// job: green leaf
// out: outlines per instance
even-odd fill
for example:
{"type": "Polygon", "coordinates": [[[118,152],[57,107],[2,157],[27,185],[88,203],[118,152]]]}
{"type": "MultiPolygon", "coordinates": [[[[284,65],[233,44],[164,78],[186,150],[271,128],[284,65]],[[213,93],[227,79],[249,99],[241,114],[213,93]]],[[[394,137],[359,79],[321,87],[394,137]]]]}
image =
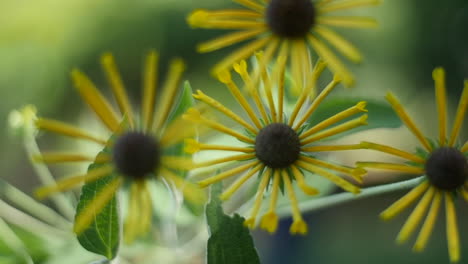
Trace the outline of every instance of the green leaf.
{"type": "MultiPolygon", "coordinates": [[[[373,99],[353,98],[332,98],[328,100],[324,100],[308,120],[309,126],[312,126],[346,109],[355,105],[361,101],[366,101],[367,103],[366,109],[368,110],[368,125],[358,127],[328,139],[334,139],[355,133],[360,131],[377,128],[397,128],[401,126],[402,122],[392,108],[387,103],[373,99]]],[[[358,114],[336,124],[337,125],[339,124],[360,116],[358,114]]]]}
{"type": "MultiPolygon", "coordinates": [[[[87,250],[104,256],[108,259],[113,259],[116,255],[118,250],[120,238],[119,229],[119,219],[117,207],[117,200],[115,194],[98,214],[96,214],[94,219],[91,223],[89,227],[84,230],[81,234],[77,236],[79,243],[87,250]]],[[[103,177],[95,181],[87,183],[82,187],[82,191],[77,208],[76,215],[79,215],[110,182],[117,177],[114,173],[110,175],[103,177]]],[[[94,163],[89,166],[88,171],[103,165],[94,163]]],[[[105,148],[103,152],[108,151],[105,148]]]]}
{"type": "Polygon", "coordinates": [[[171,114],[168,121],[171,122],[181,115],[187,110],[191,107],[193,106],[194,102],[193,95],[192,97],[193,91],[189,81],[185,81],[182,93],[178,99],[177,103],[177,107],[175,107],[171,113],[171,114]]]}
{"type": "MultiPolygon", "coordinates": [[[[192,95],[192,89],[190,84],[187,80],[184,84],[184,89],[177,102],[177,106],[172,111],[168,120],[168,124],[175,120],[185,112],[191,107],[193,106],[194,102],[192,95]]],[[[188,156],[188,154],[184,152],[183,143],[179,143],[164,150],[164,155],[184,156],[188,156]]],[[[182,176],[185,177],[187,173],[183,172],[182,176]]]]}
{"type": "Polygon", "coordinates": [[[259,264],[260,262],[258,255],[254,246],[253,240],[247,227],[244,226],[244,218],[236,214],[234,216],[230,217],[224,214],[219,197],[222,191],[222,187],[221,183],[219,183],[211,186],[211,201],[206,207],[206,215],[211,235],[208,242],[207,264],[259,264]]]}

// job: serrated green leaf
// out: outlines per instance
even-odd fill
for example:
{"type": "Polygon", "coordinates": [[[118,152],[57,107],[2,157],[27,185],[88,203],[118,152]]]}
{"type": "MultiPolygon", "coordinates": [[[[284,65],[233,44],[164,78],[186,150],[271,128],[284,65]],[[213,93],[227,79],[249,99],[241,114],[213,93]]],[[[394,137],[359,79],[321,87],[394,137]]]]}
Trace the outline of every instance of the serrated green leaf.
{"type": "MultiPolygon", "coordinates": [[[[119,219],[117,207],[117,200],[115,194],[98,214],[96,214],[94,219],[89,226],[82,233],[77,236],[79,243],[86,249],[94,253],[102,255],[108,259],[113,259],[117,254],[120,240],[119,225],[119,219]]],[[[82,187],[82,191],[77,208],[76,215],[79,215],[100,192],[113,180],[117,177],[114,173],[92,182],[87,183],[82,187]]],[[[89,166],[88,171],[103,165],[94,163],[89,166]]],[[[103,152],[107,152],[106,148],[103,152]]]]}
{"type": "Polygon", "coordinates": [[[211,186],[211,198],[210,202],[206,207],[206,215],[211,235],[208,242],[207,264],[259,264],[260,262],[258,255],[254,246],[253,240],[247,227],[244,226],[244,218],[236,214],[234,216],[230,217],[224,214],[219,197],[222,191],[222,187],[221,183],[219,183],[211,186]]]}
{"type": "MultiPolygon", "coordinates": [[[[332,98],[323,102],[322,102],[318,108],[314,112],[308,121],[309,126],[312,126],[346,109],[355,105],[361,101],[366,101],[367,103],[366,109],[368,110],[368,125],[358,127],[328,139],[334,139],[365,130],[379,128],[397,128],[401,126],[402,122],[390,106],[390,105],[384,102],[372,99],[354,98],[332,98]]],[[[361,115],[356,115],[344,121],[337,123],[337,125],[341,123],[361,115]]]]}

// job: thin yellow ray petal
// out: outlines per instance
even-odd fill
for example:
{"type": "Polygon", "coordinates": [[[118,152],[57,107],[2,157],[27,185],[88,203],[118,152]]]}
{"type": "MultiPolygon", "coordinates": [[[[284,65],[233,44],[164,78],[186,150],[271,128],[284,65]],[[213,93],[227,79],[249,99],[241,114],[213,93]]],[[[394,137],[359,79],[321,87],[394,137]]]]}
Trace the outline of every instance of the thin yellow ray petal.
{"type": "Polygon", "coordinates": [[[197,90],[197,93],[193,95],[194,98],[203,102],[204,102],[219,111],[238,123],[255,134],[259,131],[253,127],[243,119],[227,108],[218,101],[210,97],[205,94],[200,90],[197,90]]]}
{"type": "Polygon", "coordinates": [[[279,170],[272,170],[272,173],[273,183],[271,187],[271,194],[270,199],[269,208],[266,214],[262,216],[260,223],[260,227],[265,230],[266,230],[270,233],[274,233],[277,229],[278,223],[278,217],[275,211],[278,198],[279,190],[280,178],[280,174],[279,170]]]}
{"type": "Polygon", "coordinates": [[[445,196],[446,218],[446,225],[449,256],[452,263],[458,262],[460,258],[460,246],[458,228],[454,203],[453,198],[451,193],[445,191],[445,196]]]}
{"type": "Polygon", "coordinates": [[[348,86],[353,86],[355,81],[353,76],[340,60],[333,52],[330,48],[329,48],[320,40],[313,35],[309,34],[308,39],[310,43],[319,56],[325,61],[330,69],[342,79],[344,84],[348,86]]]}
{"type": "MultiPolygon", "coordinates": [[[[211,29],[252,29],[263,28],[266,26],[264,21],[258,21],[250,19],[240,18],[236,19],[232,18],[224,18],[222,19],[208,19],[204,21],[202,26],[197,26],[202,28],[211,29]]],[[[198,20],[197,23],[201,23],[198,20]]]]}
{"type": "Polygon", "coordinates": [[[108,81],[112,89],[114,95],[119,107],[120,111],[122,115],[126,116],[131,128],[135,127],[134,126],[134,118],[132,110],[130,105],[129,98],[126,92],[124,85],[113,57],[111,53],[104,53],[101,58],[101,64],[105,72],[108,81]]]}
{"type": "Polygon", "coordinates": [[[307,184],[301,171],[294,165],[292,165],[291,168],[291,172],[292,172],[294,177],[296,180],[299,187],[302,191],[308,195],[316,195],[320,192],[315,188],[307,185],[307,184]]]}
{"type": "Polygon", "coordinates": [[[193,154],[199,151],[204,150],[214,150],[229,151],[233,151],[249,153],[255,152],[255,149],[252,147],[239,147],[220,145],[208,144],[204,144],[200,143],[193,139],[186,139],[185,142],[185,148],[184,150],[186,153],[193,154]]]}
{"type": "MultiPolygon", "coordinates": [[[[304,86],[305,89],[310,89],[309,96],[312,99],[316,97],[316,89],[315,84],[310,83],[312,82],[316,82],[314,74],[312,74],[314,69],[312,63],[312,59],[310,53],[309,48],[306,42],[307,41],[302,40],[300,43],[299,48],[300,57],[301,61],[301,65],[303,65],[303,69],[304,81],[305,81],[304,86]]],[[[302,92],[297,95],[299,95],[303,92],[301,91],[302,92]]]]}
{"type": "Polygon", "coordinates": [[[188,157],[176,156],[169,156],[165,155],[161,157],[161,164],[171,169],[182,170],[189,170],[194,168],[194,164],[193,163],[192,158],[188,157]]]}
{"type": "Polygon", "coordinates": [[[208,119],[202,116],[201,115],[199,111],[193,108],[191,108],[182,116],[187,120],[189,120],[196,123],[202,124],[211,128],[219,131],[228,135],[235,137],[240,140],[246,142],[253,144],[255,143],[255,140],[251,138],[237,132],[223,125],[219,124],[219,123],[208,119]]]}
{"type": "Polygon", "coordinates": [[[358,162],[357,161],[356,166],[363,168],[381,169],[388,170],[393,170],[401,172],[403,172],[411,174],[417,174],[421,175],[425,173],[425,172],[424,168],[409,165],[381,162],[358,162]]]}
{"type": "Polygon", "coordinates": [[[324,129],[332,125],[353,115],[358,113],[367,112],[367,109],[365,108],[367,103],[364,101],[362,101],[351,107],[323,121],[302,133],[298,138],[303,139],[324,129]]]}
{"type": "Polygon", "coordinates": [[[397,239],[397,243],[402,243],[406,241],[414,231],[421,221],[424,215],[428,209],[433,197],[435,189],[434,187],[430,187],[425,194],[419,203],[418,203],[399,233],[397,239]]]}
{"type": "Polygon", "coordinates": [[[252,208],[249,218],[245,220],[244,225],[252,229],[255,228],[256,224],[256,219],[259,211],[261,207],[261,204],[263,200],[263,195],[268,184],[269,183],[271,170],[270,168],[267,168],[261,178],[261,181],[257,189],[257,191],[253,207],[252,208]]]}
{"type": "Polygon", "coordinates": [[[140,231],[141,234],[145,234],[151,228],[152,212],[153,211],[151,195],[149,191],[147,186],[146,181],[141,181],[143,182],[143,186],[141,191],[141,195],[140,200],[141,198],[141,204],[143,215],[141,220],[142,220],[141,224],[140,231]]]}
{"type": "Polygon", "coordinates": [[[365,114],[360,117],[346,122],[342,124],[336,126],[325,130],[315,134],[301,141],[301,145],[306,145],[319,140],[335,135],[345,132],[352,129],[363,125],[367,125],[367,120],[368,116],[369,115],[365,114]]]}
{"type": "Polygon", "coordinates": [[[346,57],[350,60],[355,63],[360,63],[362,60],[362,56],[357,48],[352,44],[334,31],[328,28],[317,25],[314,27],[314,31],[326,40],[346,57]]]}
{"type": "MultiPolygon", "coordinates": [[[[293,129],[297,131],[310,117],[312,114],[317,108],[321,103],[328,95],[340,82],[339,78],[335,75],[333,79],[320,93],[313,101],[312,103],[302,117],[293,127],[293,129]]],[[[293,124],[294,121],[290,121],[290,124],[293,124]]],[[[292,115],[291,120],[293,120],[293,116],[292,115]]],[[[297,111],[301,110],[300,109],[299,107],[297,111]]],[[[296,113],[296,108],[295,111],[296,113]]]]}
{"type": "Polygon", "coordinates": [[[345,190],[350,192],[354,194],[356,194],[360,193],[360,188],[350,183],[344,179],[338,176],[318,167],[311,164],[306,161],[302,160],[302,156],[296,163],[296,165],[300,167],[313,173],[315,173],[331,181],[338,186],[345,190]]]}
{"type": "Polygon", "coordinates": [[[436,190],[432,204],[429,210],[429,212],[424,223],[413,248],[414,252],[422,252],[425,248],[426,246],[435,224],[441,203],[441,200],[442,196],[440,191],[436,190]]]}
{"type": "Polygon", "coordinates": [[[414,154],[404,151],[385,145],[369,142],[364,141],[360,143],[360,146],[364,149],[371,149],[397,156],[408,160],[422,164],[425,164],[426,160],[414,154]]]}
{"type": "Polygon", "coordinates": [[[180,116],[167,125],[159,141],[162,147],[168,147],[179,143],[188,138],[194,137],[202,132],[202,128],[197,129],[196,125],[182,118],[182,116],[180,116]]]}
{"type": "MultiPolygon", "coordinates": [[[[315,90],[316,86],[316,82],[319,77],[323,71],[325,69],[326,65],[322,60],[319,60],[316,64],[311,75],[310,75],[306,88],[303,90],[296,103],[289,119],[289,126],[293,125],[296,118],[306,99],[309,98],[311,93],[315,94],[314,90],[315,90]]],[[[327,89],[326,87],[324,90],[327,89]]],[[[295,126],[298,127],[300,126],[295,126]]]]}
{"type": "Polygon", "coordinates": [[[229,70],[235,62],[245,59],[250,56],[256,51],[261,49],[268,43],[273,39],[273,36],[269,36],[267,37],[259,38],[251,42],[246,44],[242,47],[233,52],[218,63],[214,67],[212,71],[215,76],[220,72],[224,70],[229,70]]]}
{"type": "Polygon", "coordinates": [[[277,76],[278,82],[277,80],[278,92],[277,96],[278,108],[278,112],[277,110],[278,117],[277,119],[279,123],[283,123],[283,119],[284,113],[283,115],[284,99],[284,86],[285,70],[287,58],[285,54],[287,53],[287,45],[281,45],[284,47],[282,47],[277,61],[278,67],[276,74],[272,76],[277,76]]]}
{"type": "Polygon", "coordinates": [[[468,201],[468,190],[466,189],[462,189],[461,192],[462,196],[467,203],[468,201]]]}
{"type": "Polygon", "coordinates": [[[319,16],[316,23],[319,25],[327,25],[339,27],[354,28],[375,28],[378,26],[378,22],[373,18],[368,17],[348,16],[319,16]]]}
{"type": "Polygon", "coordinates": [[[460,149],[462,153],[468,152],[468,141],[466,142],[465,142],[461,149],[460,149]]]}
{"type": "Polygon", "coordinates": [[[298,233],[303,235],[307,233],[307,226],[304,222],[299,207],[299,203],[297,199],[288,174],[286,170],[282,170],[281,173],[283,182],[287,191],[291,205],[292,214],[293,218],[293,223],[290,228],[290,233],[292,234],[296,234],[298,233]]]}
{"type": "Polygon", "coordinates": [[[39,199],[43,199],[57,192],[62,192],[68,190],[86,182],[91,182],[108,175],[111,174],[114,169],[111,165],[104,165],[104,166],[91,170],[87,173],[83,175],[79,175],[65,178],[57,181],[55,185],[49,186],[45,186],[38,188],[35,192],[35,196],[39,199]]]}
{"type": "Polygon", "coordinates": [[[110,161],[111,157],[105,154],[98,155],[97,157],[90,156],[78,153],[69,153],[53,152],[48,153],[43,153],[40,155],[36,155],[32,157],[34,162],[50,163],[54,163],[77,162],[89,162],[102,163],[110,161]]]}
{"type": "Polygon", "coordinates": [[[321,152],[336,151],[351,150],[355,150],[362,149],[362,147],[358,144],[353,144],[349,145],[339,145],[327,146],[323,145],[317,146],[303,147],[302,146],[301,151],[306,152],[321,152]]]}
{"type": "Polygon", "coordinates": [[[196,9],[187,17],[187,21],[190,26],[195,27],[204,27],[206,22],[212,20],[219,20],[235,18],[246,19],[259,19],[263,17],[261,13],[254,11],[242,9],[232,9],[216,10],[196,9]]]}
{"type": "Polygon", "coordinates": [[[143,83],[142,106],[142,115],[143,129],[148,132],[152,127],[155,100],[156,96],[156,88],[158,80],[158,68],[159,54],[154,51],[150,51],[147,56],[145,60],[144,70],[143,77],[143,83]]]}
{"type": "Polygon", "coordinates": [[[389,220],[393,218],[400,213],[409,206],[426,191],[429,187],[429,183],[426,181],[417,186],[404,196],[390,206],[386,209],[380,214],[380,218],[384,220],[389,220]]]}
{"type": "Polygon", "coordinates": [[[35,124],[38,129],[46,130],[52,132],[66,136],[76,138],[89,140],[97,143],[102,145],[106,145],[106,140],[96,136],[89,134],[88,132],[76,127],[59,121],[40,118],[36,120],[35,124]]]}
{"type": "Polygon", "coordinates": [[[125,220],[124,225],[124,239],[125,243],[129,244],[133,242],[137,236],[138,231],[137,230],[140,224],[138,223],[140,214],[140,201],[139,188],[137,183],[133,183],[130,187],[129,203],[128,210],[128,214],[125,220]]]}
{"type": "MultiPolygon", "coordinates": [[[[272,93],[273,85],[272,81],[268,73],[268,65],[272,57],[278,46],[279,41],[273,41],[267,46],[264,55],[262,52],[258,52],[255,54],[257,58],[258,64],[257,69],[255,70],[253,79],[254,85],[261,86],[257,82],[260,76],[261,76],[263,83],[263,87],[264,95],[266,95],[267,100],[269,107],[270,115],[275,123],[277,115],[276,109],[273,98],[273,91],[272,93]]],[[[275,71],[277,68],[278,64],[275,64],[275,71]]],[[[281,49],[284,50],[284,45],[282,45],[281,49]]]]}
{"type": "Polygon", "coordinates": [[[194,166],[195,168],[199,168],[206,167],[222,163],[224,163],[232,161],[239,161],[251,159],[255,157],[255,154],[242,154],[238,155],[232,156],[216,159],[203,162],[195,163],[194,166]]]}
{"type": "Polygon", "coordinates": [[[268,120],[268,118],[266,110],[261,100],[259,95],[258,90],[254,85],[252,80],[249,75],[247,69],[247,64],[245,60],[243,60],[238,63],[235,63],[233,67],[236,72],[240,75],[244,82],[248,93],[253,97],[255,103],[257,108],[262,116],[263,120],[268,120]]]}
{"type": "Polygon", "coordinates": [[[452,147],[455,143],[464,120],[465,120],[465,115],[468,108],[468,80],[465,80],[464,84],[464,88],[461,96],[457,110],[456,115],[453,126],[451,135],[449,141],[449,146],[451,146],[452,147]]]}
{"type": "Polygon", "coordinates": [[[89,202],[87,207],[76,217],[74,226],[74,230],[75,234],[80,235],[91,223],[95,215],[101,211],[112,198],[122,183],[123,179],[121,177],[117,177],[103,188],[97,196],[90,202],[89,202]]]}
{"type": "Polygon", "coordinates": [[[247,100],[242,94],[237,86],[233,81],[231,77],[231,75],[229,71],[222,71],[218,76],[219,81],[225,84],[228,88],[232,95],[236,98],[237,102],[241,105],[244,110],[248,115],[253,123],[257,126],[256,127],[260,129],[262,126],[258,118],[250,105],[247,100]]]}
{"type": "Polygon", "coordinates": [[[216,175],[217,176],[210,177],[206,179],[199,182],[198,181],[199,186],[203,187],[203,188],[214,183],[222,180],[235,175],[242,172],[254,167],[255,166],[261,162],[256,160],[235,168],[229,170],[216,175]]]}
{"type": "Polygon", "coordinates": [[[444,146],[446,142],[446,137],[447,115],[447,101],[446,97],[445,78],[445,72],[443,68],[439,67],[434,70],[432,74],[435,84],[435,92],[438,116],[439,126],[439,145],[444,146]]]}
{"type": "Polygon", "coordinates": [[[362,183],[363,179],[363,176],[368,172],[362,168],[353,168],[335,164],[321,160],[309,157],[303,156],[300,159],[313,165],[315,165],[324,168],[330,169],[347,175],[350,176],[357,181],[361,183],[362,183]]]}
{"type": "Polygon", "coordinates": [[[119,129],[120,125],[118,115],[114,111],[109,103],[97,89],[93,83],[89,80],[87,76],[75,68],[71,73],[72,79],[76,88],[85,102],[89,105],[100,119],[111,131],[115,132],[119,129]]]}
{"type": "Polygon", "coordinates": [[[183,193],[185,199],[192,202],[199,204],[206,202],[207,197],[205,192],[198,186],[180,177],[168,169],[163,167],[161,170],[161,175],[167,180],[171,182],[175,185],[177,189],[183,193]]]}
{"type": "Polygon", "coordinates": [[[265,7],[262,5],[255,2],[251,0],[232,0],[235,2],[253,10],[262,13],[265,11],[265,7]]]}
{"type": "Polygon", "coordinates": [[[428,141],[406,112],[405,110],[399,101],[395,96],[393,93],[389,92],[388,94],[387,92],[386,98],[389,102],[396,113],[405,124],[412,132],[418,139],[425,148],[430,152],[432,151],[432,148],[428,141]]]}
{"type": "Polygon", "coordinates": [[[290,42],[292,42],[292,46],[290,50],[291,62],[291,73],[293,77],[294,83],[294,84],[291,88],[292,94],[296,96],[299,95],[304,88],[304,83],[305,85],[304,79],[305,71],[304,73],[305,68],[303,64],[302,63],[303,61],[301,57],[301,45],[304,45],[304,41],[305,40],[302,39],[298,40],[294,40],[290,42]]]}
{"type": "Polygon", "coordinates": [[[253,168],[238,179],[227,189],[221,194],[220,199],[223,200],[228,200],[243,184],[260,170],[266,166],[260,163],[253,168]]]}
{"type": "Polygon", "coordinates": [[[251,38],[259,35],[267,31],[267,26],[246,30],[230,33],[206,42],[204,42],[197,46],[197,51],[200,53],[205,53],[213,51],[235,44],[251,38]]]}
{"type": "Polygon", "coordinates": [[[318,10],[318,12],[322,14],[331,12],[350,9],[365,6],[370,6],[377,5],[381,4],[382,0],[349,0],[345,1],[340,1],[330,2],[321,6],[318,10]]]}
{"type": "Polygon", "coordinates": [[[163,126],[167,119],[171,109],[174,104],[178,90],[182,74],[185,70],[185,66],[184,62],[180,59],[175,59],[171,61],[169,68],[169,72],[161,91],[162,91],[161,97],[159,101],[159,105],[156,111],[155,124],[154,122],[153,131],[159,131],[163,126]]]}

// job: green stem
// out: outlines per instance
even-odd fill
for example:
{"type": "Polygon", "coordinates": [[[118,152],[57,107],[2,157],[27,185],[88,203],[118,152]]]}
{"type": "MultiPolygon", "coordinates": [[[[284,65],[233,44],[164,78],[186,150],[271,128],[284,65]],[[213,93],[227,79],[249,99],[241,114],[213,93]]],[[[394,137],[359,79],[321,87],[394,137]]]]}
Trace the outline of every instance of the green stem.
{"type": "MultiPolygon", "coordinates": [[[[70,202],[67,198],[63,193],[58,193],[50,198],[56,204],[57,208],[67,219],[72,220],[74,219],[75,210],[70,202]]],[[[55,185],[56,181],[50,172],[47,166],[41,163],[38,163],[31,160],[31,163],[38,176],[40,180],[43,185],[55,185]]],[[[41,153],[35,139],[34,132],[32,129],[28,129],[24,141],[24,145],[27,153],[30,158],[41,153]]]]}
{"type": "Polygon", "coordinates": [[[24,229],[34,234],[38,234],[41,236],[51,238],[62,238],[71,236],[71,232],[67,232],[56,228],[40,221],[22,212],[6,203],[0,199],[0,218],[12,224],[19,226],[24,229]]]}
{"type": "MultiPolygon", "coordinates": [[[[323,198],[313,199],[301,202],[299,205],[299,207],[302,213],[306,213],[329,207],[365,198],[377,195],[393,192],[395,191],[408,189],[414,187],[420,183],[424,176],[423,176],[409,180],[395,183],[388,184],[362,189],[361,193],[357,195],[349,193],[341,193],[324,197],[323,198]]],[[[284,206],[277,209],[277,213],[280,218],[285,218],[291,216],[291,210],[290,206],[284,206]]]]}
{"type": "Polygon", "coordinates": [[[0,180],[0,197],[2,196],[12,202],[18,207],[35,217],[54,226],[56,226],[65,230],[69,230],[71,227],[71,223],[66,219],[62,216],[50,208],[36,201],[18,189],[1,179],[0,180]]]}

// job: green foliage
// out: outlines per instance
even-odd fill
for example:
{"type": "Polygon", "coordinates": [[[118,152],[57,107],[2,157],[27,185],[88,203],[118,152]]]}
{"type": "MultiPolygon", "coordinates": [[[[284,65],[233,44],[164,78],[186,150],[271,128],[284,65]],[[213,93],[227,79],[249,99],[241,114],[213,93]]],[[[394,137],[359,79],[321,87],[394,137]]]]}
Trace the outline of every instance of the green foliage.
{"type": "MultiPolygon", "coordinates": [[[[120,240],[119,225],[119,219],[117,207],[117,200],[114,195],[99,213],[95,215],[94,219],[89,226],[82,233],[77,236],[79,243],[86,249],[90,251],[104,256],[108,259],[112,259],[116,256],[118,249],[120,240]]],[[[85,209],[116,176],[117,175],[112,174],[97,180],[87,183],[83,187],[76,213],[77,216],[85,209]]],[[[89,166],[88,171],[97,168],[101,165],[94,163],[89,166]]],[[[103,152],[107,152],[106,148],[103,152]]]]}
{"type": "MultiPolygon", "coordinates": [[[[310,126],[314,125],[346,109],[355,105],[361,101],[366,101],[367,103],[366,109],[368,110],[368,125],[358,127],[346,132],[330,138],[328,139],[336,139],[337,137],[341,137],[365,130],[379,128],[397,128],[401,126],[402,122],[393,110],[387,103],[373,99],[353,98],[331,98],[323,101],[314,112],[309,119],[308,122],[310,126]]],[[[356,115],[351,118],[359,117],[356,115]]],[[[346,120],[341,122],[345,122],[346,120]]]]}
{"type": "Polygon", "coordinates": [[[208,242],[207,264],[259,264],[260,262],[258,255],[254,246],[253,240],[247,227],[244,226],[244,218],[236,214],[234,216],[230,217],[224,214],[219,197],[222,191],[222,186],[220,183],[211,186],[211,198],[210,202],[206,207],[206,215],[211,235],[208,242]]]}
{"type": "Polygon", "coordinates": [[[170,118],[169,117],[169,122],[171,122],[180,116],[194,104],[194,100],[192,94],[193,94],[193,90],[189,81],[185,81],[184,84],[183,90],[178,100],[177,105],[172,112],[170,118]]]}

